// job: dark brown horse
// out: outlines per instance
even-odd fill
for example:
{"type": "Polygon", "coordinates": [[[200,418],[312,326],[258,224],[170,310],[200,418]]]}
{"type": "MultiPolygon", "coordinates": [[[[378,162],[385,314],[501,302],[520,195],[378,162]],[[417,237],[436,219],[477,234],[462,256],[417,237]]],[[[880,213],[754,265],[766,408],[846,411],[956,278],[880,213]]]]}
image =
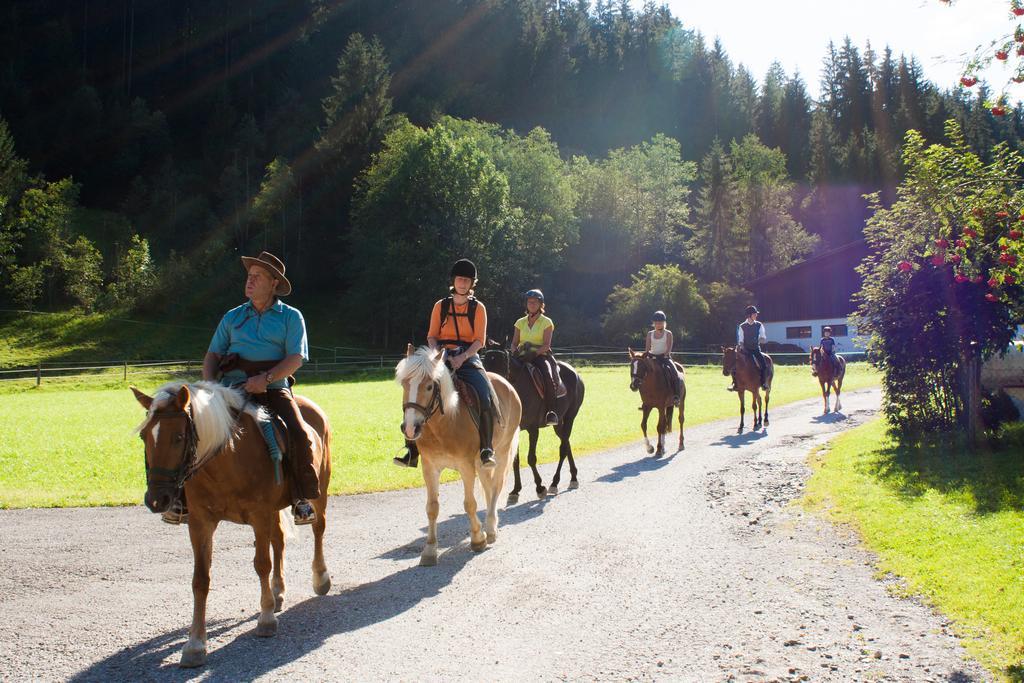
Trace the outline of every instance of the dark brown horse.
{"type": "MultiPolygon", "coordinates": [[[[532,471],[538,498],[558,492],[562,464],[568,459],[571,478],[568,486],[570,490],[578,488],[577,469],[573,458],[570,441],[573,425],[584,399],[584,385],[582,379],[572,366],[558,360],[559,375],[566,389],[566,395],[556,400],[555,410],[560,422],[552,428],[560,440],[558,464],[550,486],[544,487],[537,466],[536,447],[540,429],[546,427],[544,401],[538,392],[529,371],[529,358],[518,359],[505,349],[493,349],[484,354],[484,364],[487,370],[503,376],[511,383],[522,403],[521,430],[527,430],[529,438],[528,463],[532,471]]],[[[507,505],[517,504],[522,487],[518,449],[513,461],[514,487],[507,499],[507,505]]],[[[551,387],[545,383],[544,389],[550,391],[551,387]]]]}
{"type": "MultiPolygon", "coordinates": [[[[151,511],[159,514],[167,509],[176,496],[178,487],[184,486],[189,506],[188,528],[194,555],[193,589],[194,609],[188,640],[183,649],[180,663],[184,668],[202,665],[207,657],[206,602],[209,589],[214,531],[221,520],[252,526],[255,536],[254,566],[261,586],[260,613],[256,628],[256,636],[273,636],[278,628],[275,613],[282,608],[284,592],[284,526],[279,512],[291,504],[289,468],[284,467],[282,477],[275,477],[275,468],[256,420],[260,415],[258,406],[248,403],[243,392],[210,382],[183,384],[179,382],[164,385],[151,398],[133,387],[132,392],[148,414],[137,430],[144,443],[147,486],[144,502],[151,511]]],[[[317,517],[313,525],[314,551],[312,566],[313,589],[319,596],[327,593],[331,583],[322,552],[330,468],[330,427],[325,413],[311,401],[303,397],[296,397],[313,442],[314,464],[318,468],[321,496],[312,501],[317,517]]]]}
{"type": "MultiPolygon", "coordinates": [[[[629,348],[631,380],[630,387],[632,391],[639,391],[642,402],[642,416],[641,425],[647,452],[659,457],[665,454],[665,434],[671,431],[674,407],[673,402],[674,390],[658,361],[642,353],[638,353],[629,348]],[[652,409],[657,409],[658,413],[657,431],[658,435],[657,448],[651,445],[647,433],[647,422],[652,409]]],[[[673,363],[679,375],[680,387],[679,422],[679,436],[678,451],[684,450],[685,446],[683,429],[685,420],[685,399],[686,395],[685,372],[681,364],[673,363]]]]}
{"type": "Polygon", "coordinates": [[[768,409],[774,372],[773,360],[767,354],[763,354],[766,364],[765,376],[767,388],[764,395],[762,416],[762,405],[760,372],[752,355],[735,347],[722,347],[723,357],[723,375],[735,377],[740,406],[741,418],[737,433],[743,433],[745,412],[744,395],[746,391],[750,391],[752,395],[752,410],[755,414],[755,420],[752,429],[757,430],[769,424],[768,409]]]}
{"type": "Polygon", "coordinates": [[[835,363],[831,363],[820,347],[811,347],[810,361],[815,375],[820,383],[824,404],[824,414],[830,414],[830,391],[834,389],[836,397],[834,412],[839,412],[841,408],[840,396],[846,368],[846,360],[840,355],[835,353],[835,363]]]}

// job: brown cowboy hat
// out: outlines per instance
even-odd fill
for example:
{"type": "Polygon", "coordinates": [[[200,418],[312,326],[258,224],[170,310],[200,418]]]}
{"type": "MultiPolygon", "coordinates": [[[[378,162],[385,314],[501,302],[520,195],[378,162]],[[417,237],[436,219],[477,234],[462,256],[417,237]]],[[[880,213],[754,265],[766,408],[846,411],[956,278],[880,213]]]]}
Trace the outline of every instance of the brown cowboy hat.
{"type": "Polygon", "coordinates": [[[286,296],[291,293],[292,287],[285,275],[285,267],[282,261],[269,252],[263,251],[258,257],[242,256],[241,261],[247,273],[252,265],[256,265],[268,271],[274,279],[278,279],[278,284],[274,294],[280,296],[286,296]]]}

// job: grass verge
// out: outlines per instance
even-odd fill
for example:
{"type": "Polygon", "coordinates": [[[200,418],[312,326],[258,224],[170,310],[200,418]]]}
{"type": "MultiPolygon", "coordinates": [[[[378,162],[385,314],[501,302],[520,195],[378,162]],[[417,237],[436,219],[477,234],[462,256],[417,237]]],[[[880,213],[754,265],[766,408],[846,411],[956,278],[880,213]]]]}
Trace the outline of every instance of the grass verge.
{"type": "Polygon", "coordinates": [[[919,595],[953,620],[969,652],[989,669],[1010,680],[1024,680],[1024,462],[1018,449],[972,450],[943,439],[910,445],[901,444],[888,434],[882,419],[849,431],[812,456],[813,474],[808,483],[803,504],[835,521],[854,527],[867,547],[878,555],[878,569],[904,578],[907,592],[919,595]]]}
{"type": "MultiPolygon", "coordinates": [[[[69,391],[43,387],[0,396],[0,508],[132,504],[140,502],[144,487],[142,444],[130,432],[144,414],[126,387],[69,391]]],[[[393,467],[390,460],[403,444],[398,425],[401,418],[401,391],[390,378],[300,384],[299,391],[316,401],[328,414],[334,431],[334,468],[330,493],[357,493],[419,486],[422,482],[420,472],[393,467]]],[[[625,365],[614,368],[581,368],[587,395],[572,438],[574,453],[582,455],[639,439],[638,396],[628,390],[629,372],[625,365]]],[[[718,368],[694,367],[687,371],[687,426],[738,415],[736,395],[724,391],[728,382],[718,368]]],[[[772,407],[820,395],[819,388],[805,367],[778,367],[772,407]]],[[[877,385],[879,376],[865,364],[850,365],[847,390],[877,385]]],[[[537,447],[542,463],[557,458],[557,441],[551,429],[544,429],[537,447]]],[[[156,381],[140,386],[148,392],[156,388],[156,381]]],[[[648,430],[656,431],[653,417],[648,430]]]]}

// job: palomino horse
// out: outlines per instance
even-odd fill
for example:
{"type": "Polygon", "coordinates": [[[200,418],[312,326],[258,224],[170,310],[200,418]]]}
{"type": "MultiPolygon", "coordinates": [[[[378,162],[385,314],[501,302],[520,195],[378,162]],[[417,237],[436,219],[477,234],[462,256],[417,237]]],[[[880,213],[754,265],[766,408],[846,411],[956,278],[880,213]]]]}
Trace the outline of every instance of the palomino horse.
{"type": "MultiPolygon", "coordinates": [[[[673,402],[673,388],[657,360],[628,348],[631,377],[630,390],[639,391],[642,402],[642,416],[641,425],[647,452],[659,457],[665,454],[665,434],[671,431],[674,407],[673,402]],[[647,436],[647,424],[650,413],[655,407],[658,412],[657,434],[658,432],[657,449],[652,446],[647,436]]],[[[684,450],[685,397],[686,393],[684,369],[680,364],[673,362],[680,377],[679,434],[678,452],[684,450]]]]}
{"type": "MultiPolygon", "coordinates": [[[[241,391],[211,382],[184,384],[177,382],[162,386],[151,398],[132,387],[135,397],[148,414],[137,430],[144,443],[147,484],[145,503],[153,513],[165,512],[184,484],[189,509],[188,528],[194,556],[193,588],[194,604],[192,624],[179,662],[184,668],[202,665],[207,657],[206,602],[209,588],[214,531],[221,520],[252,526],[255,537],[254,566],[261,586],[260,613],[256,628],[256,636],[273,636],[278,628],[275,613],[282,608],[284,593],[284,531],[280,511],[291,504],[289,468],[285,467],[281,481],[275,481],[275,468],[256,420],[260,410],[241,391]]],[[[331,583],[322,552],[330,470],[330,428],[326,415],[315,403],[303,397],[296,397],[313,442],[314,462],[319,472],[321,496],[311,502],[316,512],[312,569],[313,589],[319,596],[328,593],[331,583]]]]}
{"type": "Polygon", "coordinates": [[[471,548],[478,553],[497,539],[497,503],[514,453],[518,452],[518,435],[522,409],[519,398],[509,383],[497,375],[488,374],[494,389],[493,406],[496,422],[493,434],[496,467],[483,467],[479,455],[479,432],[469,411],[461,406],[452,375],[446,365],[443,350],[433,351],[428,346],[415,350],[409,344],[406,356],[396,367],[396,380],[403,388],[404,417],[401,427],[406,439],[417,440],[422,460],[422,472],[427,491],[428,534],[420,561],[421,567],[437,564],[437,543],[436,524],[439,511],[438,497],[441,471],[446,468],[459,471],[464,487],[464,505],[470,526],[471,548]],[[485,524],[482,530],[478,517],[474,486],[478,476],[484,491],[487,508],[485,524]]]}
{"type": "Polygon", "coordinates": [[[737,434],[742,433],[744,426],[745,407],[744,402],[744,393],[749,390],[752,395],[752,410],[755,414],[755,420],[752,429],[756,430],[769,424],[768,413],[768,408],[774,372],[774,363],[768,354],[763,354],[767,366],[765,373],[767,387],[763,403],[763,420],[762,416],[762,407],[760,373],[753,357],[748,352],[740,352],[737,347],[722,347],[723,355],[723,375],[735,377],[740,406],[741,418],[737,434]]]}
{"type": "Polygon", "coordinates": [[[811,347],[810,361],[820,385],[824,402],[824,414],[828,414],[830,410],[830,391],[834,389],[836,397],[834,412],[839,412],[841,408],[840,396],[842,384],[845,376],[846,362],[842,355],[835,354],[835,364],[827,362],[827,357],[819,347],[811,347]]]}
{"type": "MultiPolygon", "coordinates": [[[[538,499],[557,492],[563,463],[568,458],[571,478],[568,488],[572,490],[578,488],[577,469],[573,458],[570,441],[574,421],[581,407],[584,396],[584,384],[578,373],[569,364],[558,361],[559,374],[566,389],[566,395],[556,400],[555,409],[560,421],[553,428],[560,441],[558,465],[549,488],[544,487],[537,466],[536,447],[540,429],[546,427],[544,399],[539,395],[531,376],[527,362],[515,357],[509,351],[496,349],[487,352],[484,357],[484,365],[489,371],[498,373],[510,381],[522,403],[522,415],[519,428],[527,431],[529,438],[528,463],[533,473],[538,499]]],[[[508,497],[507,504],[517,504],[522,487],[519,454],[517,449],[513,462],[514,486],[508,497]]],[[[550,382],[545,381],[544,391],[551,391],[550,382]]]]}

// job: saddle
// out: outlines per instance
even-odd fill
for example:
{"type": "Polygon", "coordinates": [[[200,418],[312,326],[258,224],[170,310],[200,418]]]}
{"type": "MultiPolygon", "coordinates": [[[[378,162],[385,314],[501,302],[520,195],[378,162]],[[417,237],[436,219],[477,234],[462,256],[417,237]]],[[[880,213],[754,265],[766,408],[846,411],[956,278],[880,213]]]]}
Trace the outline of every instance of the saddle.
{"type": "MultiPolygon", "coordinates": [[[[544,398],[547,389],[551,387],[551,383],[545,373],[531,363],[526,363],[525,365],[539,398],[544,398]]],[[[559,375],[558,380],[558,387],[556,393],[556,399],[561,398],[567,395],[567,388],[559,375]]]]}
{"type": "Polygon", "coordinates": [[[476,392],[473,387],[460,378],[453,376],[454,383],[456,391],[462,404],[468,411],[472,419],[478,430],[480,426],[480,400],[476,392]]]}

